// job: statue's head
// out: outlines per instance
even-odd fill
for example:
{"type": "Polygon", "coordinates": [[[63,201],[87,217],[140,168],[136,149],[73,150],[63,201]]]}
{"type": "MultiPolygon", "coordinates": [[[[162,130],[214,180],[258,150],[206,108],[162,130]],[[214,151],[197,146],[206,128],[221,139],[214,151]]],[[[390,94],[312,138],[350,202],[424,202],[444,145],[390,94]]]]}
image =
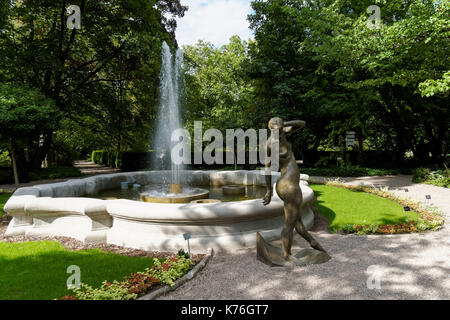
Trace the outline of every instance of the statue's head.
{"type": "Polygon", "coordinates": [[[281,134],[293,132],[294,130],[302,128],[305,126],[305,121],[300,120],[296,120],[284,122],[281,118],[277,117],[276,117],[269,119],[269,123],[268,126],[271,131],[275,130],[279,130],[280,135],[281,134]]]}
{"type": "Polygon", "coordinates": [[[282,129],[284,125],[284,121],[280,118],[278,117],[274,117],[269,120],[269,122],[268,126],[270,130],[280,130],[282,129]]]}

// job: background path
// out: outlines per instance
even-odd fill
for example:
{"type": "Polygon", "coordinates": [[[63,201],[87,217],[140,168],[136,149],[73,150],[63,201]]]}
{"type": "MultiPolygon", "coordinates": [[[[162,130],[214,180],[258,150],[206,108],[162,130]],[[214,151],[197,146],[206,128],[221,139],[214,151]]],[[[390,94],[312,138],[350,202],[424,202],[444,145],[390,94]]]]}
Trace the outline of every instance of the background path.
{"type": "MultiPolygon", "coordinates": [[[[325,232],[311,232],[321,244],[332,256],[332,260],[324,264],[298,268],[271,268],[256,260],[256,249],[242,249],[232,253],[217,253],[199,276],[187,284],[160,299],[352,299],[450,299],[450,239],[449,228],[445,225],[441,231],[398,235],[369,235],[365,236],[329,234],[325,232]],[[367,282],[377,275],[380,280],[380,289],[368,289],[367,282]]],[[[386,177],[363,177],[341,179],[350,184],[378,184],[390,187],[390,191],[403,197],[407,197],[426,203],[425,194],[431,195],[430,203],[438,207],[444,213],[447,222],[450,212],[450,190],[443,188],[422,184],[413,184],[410,176],[390,176],[386,177]],[[409,192],[404,192],[407,187],[409,192]]],[[[309,246],[303,239],[296,235],[293,251],[309,246]]],[[[318,177],[311,177],[311,179],[325,179],[318,177]]]]}

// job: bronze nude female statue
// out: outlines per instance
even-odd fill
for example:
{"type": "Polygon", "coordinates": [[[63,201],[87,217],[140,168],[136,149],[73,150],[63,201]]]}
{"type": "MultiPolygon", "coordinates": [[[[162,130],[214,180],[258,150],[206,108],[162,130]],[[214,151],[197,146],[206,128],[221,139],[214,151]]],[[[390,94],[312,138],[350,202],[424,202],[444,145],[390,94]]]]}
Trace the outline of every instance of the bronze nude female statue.
{"type": "MultiPolygon", "coordinates": [[[[270,165],[271,153],[277,151],[271,150],[273,139],[275,139],[274,130],[278,130],[279,142],[278,146],[279,158],[279,170],[281,175],[276,185],[276,190],[279,196],[284,202],[285,225],[282,230],[281,237],[283,255],[285,261],[291,260],[291,248],[293,240],[293,230],[295,229],[304,239],[308,241],[312,248],[326,253],[319,243],[309,234],[303,223],[301,218],[302,198],[302,192],[299,185],[300,179],[300,173],[290,144],[286,139],[286,134],[291,132],[295,129],[299,129],[305,127],[305,121],[297,120],[285,122],[280,118],[276,117],[269,120],[269,128],[272,133],[267,142],[267,153],[266,170],[270,170],[270,165]]],[[[266,180],[267,192],[263,200],[263,205],[268,205],[271,201],[273,194],[271,174],[266,171],[266,180]]]]}

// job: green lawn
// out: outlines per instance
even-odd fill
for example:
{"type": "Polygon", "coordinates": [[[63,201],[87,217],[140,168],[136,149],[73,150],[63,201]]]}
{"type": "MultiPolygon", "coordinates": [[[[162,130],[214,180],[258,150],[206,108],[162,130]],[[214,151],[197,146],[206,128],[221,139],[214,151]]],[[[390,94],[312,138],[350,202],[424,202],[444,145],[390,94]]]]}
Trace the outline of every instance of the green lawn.
{"type": "Polygon", "coordinates": [[[0,218],[2,217],[3,213],[3,208],[8,199],[10,198],[11,194],[12,193],[0,193],[0,218]]]}
{"type": "MultiPolygon", "coordinates": [[[[379,197],[375,195],[363,192],[354,191],[342,188],[324,185],[310,185],[318,198],[319,208],[319,213],[326,217],[330,224],[329,229],[333,231],[340,230],[347,224],[369,225],[376,223],[383,225],[386,224],[394,224],[402,222],[406,222],[406,213],[401,205],[391,200],[379,197]]],[[[413,212],[409,212],[409,221],[417,219],[419,215],[413,212]]]]}
{"type": "Polygon", "coordinates": [[[34,241],[21,243],[6,243],[0,242],[0,300],[21,299],[50,299],[59,298],[71,292],[66,287],[67,278],[71,275],[65,272],[70,265],[76,265],[80,267],[81,273],[81,282],[97,287],[104,281],[122,280],[124,276],[128,275],[133,272],[141,271],[153,265],[153,258],[129,257],[102,251],[97,249],[77,251],[69,251],[57,242],[49,241],[34,241]]]}

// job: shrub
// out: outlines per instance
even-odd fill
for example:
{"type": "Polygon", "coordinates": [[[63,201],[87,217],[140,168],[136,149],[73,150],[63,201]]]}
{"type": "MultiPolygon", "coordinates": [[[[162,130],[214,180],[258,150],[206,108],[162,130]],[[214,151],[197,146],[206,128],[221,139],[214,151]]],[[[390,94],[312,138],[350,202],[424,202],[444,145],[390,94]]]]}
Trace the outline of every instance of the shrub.
{"type": "Polygon", "coordinates": [[[450,188],[450,169],[432,171],[431,169],[425,168],[418,168],[414,170],[413,182],[418,183],[424,182],[425,183],[442,187],[450,188]]]}
{"type": "Polygon", "coordinates": [[[146,169],[150,167],[151,152],[120,152],[112,151],[94,150],[91,155],[91,161],[96,163],[115,168],[119,168],[125,171],[134,171],[139,170],[146,169]]]}
{"type": "Polygon", "coordinates": [[[43,168],[37,172],[30,172],[29,174],[29,178],[30,180],[53,179],[57,179],[71,177],[77,177],[82,175],[81,171],[77,168],[73,167],[51,167],[49,168],[43,168]]]}
{"type": "Polygon", "coordinates": [[[180,249],[177,254],[177,256],[183,256],[187,259],[189,259],[190,258],[189,253],[185,252],[184,249],[180,249]]]}
{"type": "Polygon", "coordinates": [[[162,263],[159,260],[155,260],[154,264],[152,268],[146,270],[148,273],[152,274],[164,284],[172,286],[175,280],[179,278],[189,270],[192,261],[184,256],[180,256],[176,257],[172,257],[168,259],[162,263]]]}
{"type": "Polygon", "coordinates": [[[109,283],[106,281],[104,281],[101,287],[95,289],[90,286],[86,284],[81,284],[79,289],[74,289],[74,293],[75,299],[82,300],[131,300],[137,298],[137,294],[129,292],[128,288],[122,284],[116,281],[109,283]]]}

